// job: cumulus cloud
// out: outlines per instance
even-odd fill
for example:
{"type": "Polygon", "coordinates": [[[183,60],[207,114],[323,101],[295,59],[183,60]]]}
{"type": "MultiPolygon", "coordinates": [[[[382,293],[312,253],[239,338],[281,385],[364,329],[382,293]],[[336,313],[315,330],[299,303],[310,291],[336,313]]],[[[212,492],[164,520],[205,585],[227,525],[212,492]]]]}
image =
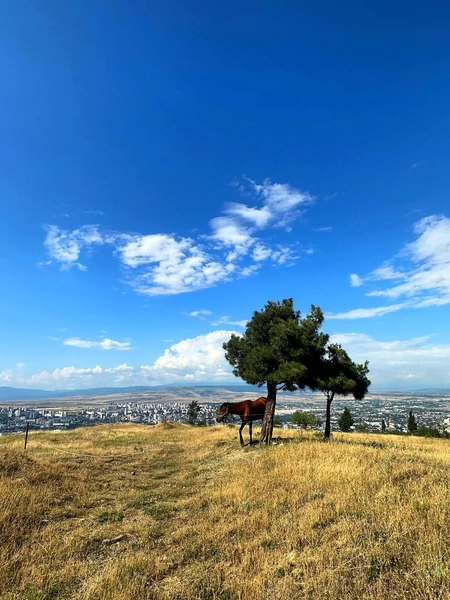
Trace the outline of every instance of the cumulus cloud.
{"type": "Polygon", "coordinates": [[[188,238],[175,239],[169,235],[163,234],[149,235],[135,236],[121,247],[119,251],[123,262],[127,265],[133,267],[149,263],[161,263],[165,261],[174,265],[179,264],[182,260],[186,258],[186,253],[191,249],[192,241],[188,238]]]}
{"type": "Polygon", "coordinates": [[[64,340],[63,345],[71,346],[88,349],[94,349],[92,348],[107,350],[131,350],[131,342],[120,342],[107,338],[105,338],[99,341],[82,340],[82,339],[75,337],[64,340]]]}
{"type": "Polygon", "coordinates": [[[57,389],[62,387],[75,388],[121,385],[152,385],[174,383],[236,382],[230,365],[226,362],[222,345],[235,331],[219,330],[175,343],[168,347],[152,365],[132,366],[125,363],[114,367],[103,368],[100,366],[80,368],[68,366],[49,371],[45,370],[27,377],[19,371],[6,370],[0,373],[0,384],[30,387],[40,386],[50,389],[57,389]]]}
{"type": "Polygon", "coordinates": [[[144,269],[129,278],[130,285],[139,293],[152,296],[163,295],[172,295],[211,287],[221,281],[229,280],[236,267],[231,263],[216,260],[198,246],[190,244],[188,240],[176,240],[167,236],[141,236],[141,238],[127,244],[120,250],[124,264],[133,267],[144,265],[144,269]],[[164,242],[158,241],[154,245],[154,237],[167,238],[164,242]]]}
{"type": "Polygon", "coordinates": [[[423,337],[406,340],[383,341],[377,340],[366,334],[354,333],[344,333],[331,336],[331,342],[340,344],[346,349],[353,360],[357,362],[369,360],[370,376],[373,386],[399,388],[411,386],[411,379],[415,387],[444,387],[450,385],[450,344],[433,344],[428,337],[423,337]]]}
{"type": "Polygon", "coordinates": [[[152,367],[144,367],[151,370],[152,375],[161,380],[169,381],[173,380],[191,382],[199,382],[232,380],[230,365],[225,361],[223,346],[224,341],[228,341],[233,331],[219,330],[207,334],[184,340],[175,344],[166,349],[163,355],[157,359],[152,367]]]}
{"type": "MultiPolygon", "coordinates": [[[[20,367],[16,372],[10,369],[0,372],[0,384],[22,387],[40,387],[50,389],[93,387],[101,386],[214,383],[234,383],[238,381],[232,374],[231,366],[225,360],[222,345],[235,331],[221,330],[183,340],[169,346],[152,365],[134,366],[125,363],[106,368],[99,366],[79,368],[74,366],[67,366],[26,376],[20,367]]],[[[377,340],[368,335],[359,333],[342,333],[331,336],[331,343],[340,343],[348,352],[352,359],[359,363],[369,359],[370,376],[373,387],[389,387],[393,389],[429,387],[445,387],[450,385],[450,345],[433,343],[429,337],[400,340],[377,340]]]]}
{"type": "MultiPolygon", "coordinates": [[[[287,184],[273,183],[266,179],[261,185],[247,178],[237,189],[246,198],[251,200],[246,203],[230,202],[221,215],[209,221],[210,233],[198,235],[196,239],[166,233],[134,234],[101,230],[98,225],[86,225],[73,231],[64,230],[54,225],[48,226],[44,244],[52,261],[56,261],[63,270],[76,266],[81,270],[87,269],[80,259],[82,253],[101,245],[111,245],[115,255],[126,272],[126,280],[137,293],[153,296],[178,294],[206,288],[237,278],[250,276],[257,272],[263,262],[268,261],[276,265],[290,264],[299,257],[294,246],[280,245],[277,241],[269,243],[260,237],[265,228],[288,227],[314,199],[308,192],[303,192],[287,184]]],[[[48,266],[49,261],[40,261],[40,267],[48,266]]]]}
{"type": "Polygon", "coordinates": [[[403,247],[396,256],[375,269],[364,277],[354,274],[350,275],[351,286],[358,287],[369,284],[372,288],[365,294],[370,297],[393,299],[399,299],[403,301],[389,306],[367,309],[358,309],[336,315],[329,315],[329,318],[362,318],[370,316],[377,316],[405,308],[420,308],[450,304],[450,219],[444,216],[431,215],[422,219],[415,224],[414,228],[417,238],[412,242],[403,247]]]}

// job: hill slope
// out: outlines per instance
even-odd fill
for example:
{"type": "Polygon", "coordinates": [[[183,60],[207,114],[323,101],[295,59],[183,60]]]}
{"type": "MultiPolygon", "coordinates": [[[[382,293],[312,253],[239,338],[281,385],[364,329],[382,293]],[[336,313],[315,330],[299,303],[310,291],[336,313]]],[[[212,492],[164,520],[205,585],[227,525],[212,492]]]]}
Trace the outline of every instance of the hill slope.
{"type": "Polygon", "coordinates": [[[111,387],[91,388],[67,390],[68,389],[48,391],[37,389],[29,389],[0,386],[0,401],[38,400],[47,399],[58,399],[80,397],[123,395],[156,394],[161,391],[170,392],[176,396],[190,395],[195,396],[207,396],[216,394],[223,390],[235,392],[259,392],[262,390],[256,386],[244,385],[214,385],[192,386],[161,385],[157,386],[143,386],[111,387]]]}
{"type": "Polygon", "coordinates": [[[202,600],[381,599],[450,598],[450,539],[447,532],[450,519],[450,447],[446,441],[349,434],[336,435],[328,445],[313,435],[280,431],[285,441],[270,448],[239,448],[235,427],[193,428],[173,423],[152,427],[117,424],[63,432],[31,434],[26,454],[22,449],[23,437],[0,437],[0,597],[4,600],[65,598],[75,600],[202,600]]]}

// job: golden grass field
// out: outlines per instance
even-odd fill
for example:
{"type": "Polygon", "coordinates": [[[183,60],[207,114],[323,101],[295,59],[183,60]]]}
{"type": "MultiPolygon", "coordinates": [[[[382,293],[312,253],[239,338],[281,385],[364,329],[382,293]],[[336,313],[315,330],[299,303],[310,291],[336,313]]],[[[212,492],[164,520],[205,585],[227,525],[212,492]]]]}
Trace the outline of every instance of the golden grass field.
{"type": "Polygon", "coordinates": [[[5,600],[44,600],[56,598],[78,600],[177,600],[408,599],[450,599],[450,441],[364,434],[335,434],[328,444],[314,434],[275,430],[281,441],[270,447],[239,447],[236,427],[221,426],[200,428],[179,424],[162,424],[155,427],[115,424],[63,432],[31,433],[28,450],[23,451],[23,436],[0,437],[0,599],[5,600]]]}

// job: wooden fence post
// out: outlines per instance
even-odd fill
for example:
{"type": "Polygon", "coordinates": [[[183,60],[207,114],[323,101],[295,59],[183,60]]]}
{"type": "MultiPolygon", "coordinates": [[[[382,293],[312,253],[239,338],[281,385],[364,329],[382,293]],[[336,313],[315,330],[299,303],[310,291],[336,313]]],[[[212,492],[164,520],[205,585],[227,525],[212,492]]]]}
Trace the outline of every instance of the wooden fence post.
{"type": "Polygon", "coordinates": [[[27,447],[28,436],[29,428],[29,423],[27,420],[26,427],[25,436],[24,447],[24,451],[27,447]]]}

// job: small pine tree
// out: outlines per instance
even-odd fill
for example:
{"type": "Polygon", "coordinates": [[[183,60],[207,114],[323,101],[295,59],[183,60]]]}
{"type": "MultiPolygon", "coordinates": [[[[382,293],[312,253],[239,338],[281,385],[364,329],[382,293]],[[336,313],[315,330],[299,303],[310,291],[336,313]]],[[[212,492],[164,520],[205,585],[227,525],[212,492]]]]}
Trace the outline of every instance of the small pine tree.
{"type": "Polygon", "coordinates": [[[384,417],[381,422],[381,432],[384,433],[386,432],[386,423],[384,419],[384,417]]]}
{"type": "Polygon", "coordinates": [[[341,431],[346,432],[348,432],[353,425],[354,424],[354,420],[350,411],[346,406],[338,420],[338,425],[341,431]]]}
{"type": "Polygon", "coordinates": [[[413,434],[418,428],[415,416],[412,411],[409,411],[409,414],[407,424],[407,428],[409,432],[409,433],[413,434]]]}
{"type": "Polygon", "coordinates": [[[199,410],[200,412],[200,407],[198,403],[198,401],[194,400],[188,405],[188,414],[187,412],[188,419],[188,423],[190,424],[194,424],[198,416],[199,410]]]}

